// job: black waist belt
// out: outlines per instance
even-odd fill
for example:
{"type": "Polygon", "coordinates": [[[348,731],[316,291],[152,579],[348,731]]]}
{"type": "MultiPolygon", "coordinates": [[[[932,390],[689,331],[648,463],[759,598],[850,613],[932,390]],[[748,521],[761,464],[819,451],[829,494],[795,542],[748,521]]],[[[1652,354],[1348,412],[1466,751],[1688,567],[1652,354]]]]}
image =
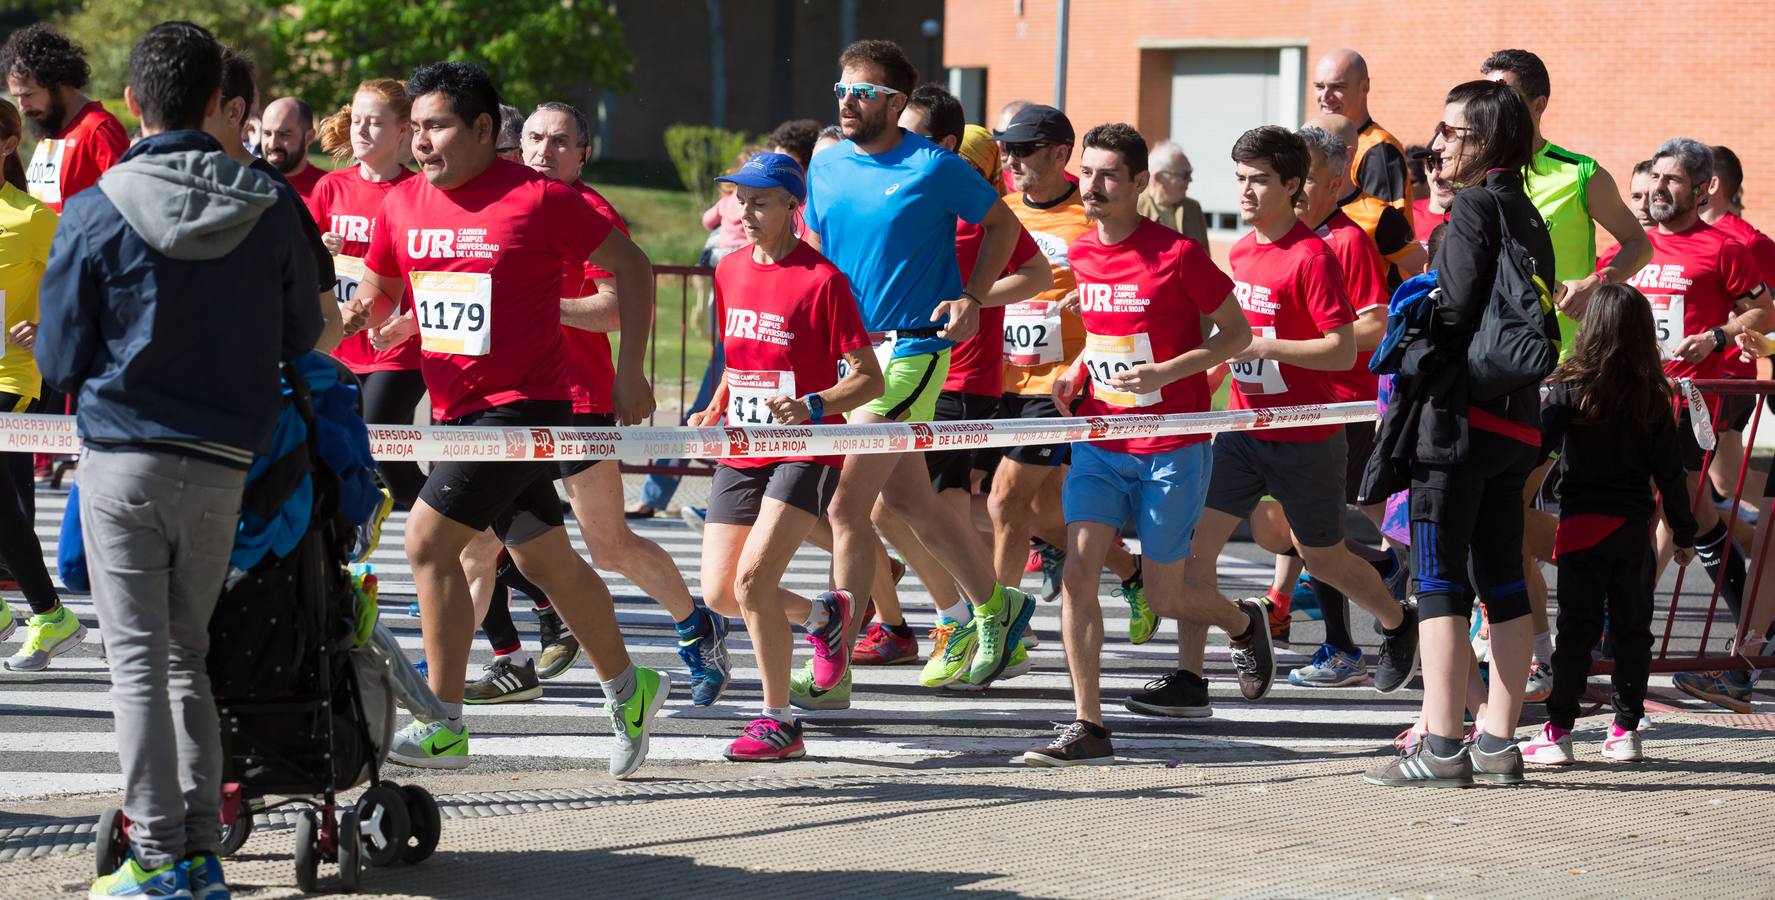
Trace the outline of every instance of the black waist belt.
{"type": "Polygon", "coordinates": [[[895,339],[916,339],[940,337],[941,329],[936,327],[931,328],[901,329],[891,332],[895,339]]]}

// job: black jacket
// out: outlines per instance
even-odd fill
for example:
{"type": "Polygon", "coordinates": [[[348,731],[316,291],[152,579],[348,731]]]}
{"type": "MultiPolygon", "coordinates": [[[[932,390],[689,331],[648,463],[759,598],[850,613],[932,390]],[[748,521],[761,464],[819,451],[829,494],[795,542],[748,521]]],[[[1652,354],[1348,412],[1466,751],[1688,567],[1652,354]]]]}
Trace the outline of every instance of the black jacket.
{"type": "MultiPolygon", "coordinates": [[[[1553,246],[1540,214],[1523,191],[1521,174],[1513,171],[1492,170],[1483,185],[1459,191],[1451,207],[1448,231],[1433,262],[1442,294],[1428,338],[1428,351],[1415,376],[1400,376],[1377,437],[1377,447],[1366,471],[1361,493],[1366,502],[1407,488],[1412,461],[1452,466],[1466,460],[1469,449],[1469,404],[1465,353],[1492,298],[1493,282],[1502,250],[1501,216],[1511,235],[1533,258],[1537,272],[1550,289],[1556,285],[1553,246]]],[[[1538,386],[1530,385],[1512,394],[1472,407],[1538,433],[1540,426],[1538,386]]],[[[1557,327],[1549,316],[1548,338],[1558,340],[1557,327]]]]}
{"type": "Polygon", "coordinates": [[[1676,547],[1692,547],[1697,532],[1679,449],[1679,431],[1673,415],[1656,416],[1650,434],[1624,419],[1609,423],[1585,420],[1579,409],[1579,391],[1573,382],[1556,382],[1550,385],[1542,406],[1543,454],[1561,453],[1562,474],[1557,489],[1561,515],[1588,514],[1616,515],[1644,521],[1654,510],[1653,482],[1663,497],[1664,515],[1672,530],[1676,547]]]}

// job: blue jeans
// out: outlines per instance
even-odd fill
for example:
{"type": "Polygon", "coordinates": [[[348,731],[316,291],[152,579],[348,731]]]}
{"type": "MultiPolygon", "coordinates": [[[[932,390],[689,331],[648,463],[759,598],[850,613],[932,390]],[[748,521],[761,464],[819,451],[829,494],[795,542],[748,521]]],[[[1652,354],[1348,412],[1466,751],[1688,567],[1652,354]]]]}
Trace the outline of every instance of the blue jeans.
{"type": "MultiPolygon", "coordinates": [[[[723,344],[718,339],[714,344],[712,356],[690,410],[685,412],[701,410],[709,404],[724,373],[725,366],[723,344]]],[[[669,504],[679,486],[680,476],[649,475],[642,488],[640,501],[657,510],[664,510],[669,504]]],[[[677,459],[654,460],[654,465],[681,465],[685,461],[677,459]]],[[[685,424],[682,418],[680,424],[685,424]]]]}

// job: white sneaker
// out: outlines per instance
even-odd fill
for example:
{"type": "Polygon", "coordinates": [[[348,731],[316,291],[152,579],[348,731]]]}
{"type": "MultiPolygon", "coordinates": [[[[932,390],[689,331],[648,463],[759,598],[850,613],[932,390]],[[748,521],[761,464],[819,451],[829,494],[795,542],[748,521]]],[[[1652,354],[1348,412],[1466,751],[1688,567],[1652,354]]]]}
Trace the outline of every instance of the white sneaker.
{"type": "Polygon", "coordinates": [[[706,508],[685,505],[681,508],[680,517],[695,533],[701,534],[706,521],[706,508]]]}
{"type": "Polygon", "coordinates": [[[1519,745],[1525,764],[1548,766],[1568,766],[1574,764],[1575,758],[1570,732],[1561,736],[1556,740],[1551,737],[1551,725],[1547,723],[1535,737],[1519,745]]]}
{"type": "Polygon", "coordinates": [[[1616,736],[1612,724],[1602,744],[1602,755],[1606,758],[1620,762],[1638,762],[1643,760],[1643,746],[1639,730],[1628,731],[1616,736]]]}

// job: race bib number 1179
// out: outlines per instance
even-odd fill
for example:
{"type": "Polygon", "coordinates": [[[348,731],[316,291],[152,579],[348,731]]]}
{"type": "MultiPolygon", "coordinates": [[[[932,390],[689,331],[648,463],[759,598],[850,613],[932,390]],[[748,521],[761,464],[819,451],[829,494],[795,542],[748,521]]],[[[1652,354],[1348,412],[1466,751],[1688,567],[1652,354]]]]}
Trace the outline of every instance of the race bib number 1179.
{"type": "Polygon", "coordinates": [[[424,350],[437,353],[470,356],[484,356],[490,351],[491,331],[491,275],[486,273],[439,272],[414,272],[411,276],[415,314],[418,321],[424,350]]]}

